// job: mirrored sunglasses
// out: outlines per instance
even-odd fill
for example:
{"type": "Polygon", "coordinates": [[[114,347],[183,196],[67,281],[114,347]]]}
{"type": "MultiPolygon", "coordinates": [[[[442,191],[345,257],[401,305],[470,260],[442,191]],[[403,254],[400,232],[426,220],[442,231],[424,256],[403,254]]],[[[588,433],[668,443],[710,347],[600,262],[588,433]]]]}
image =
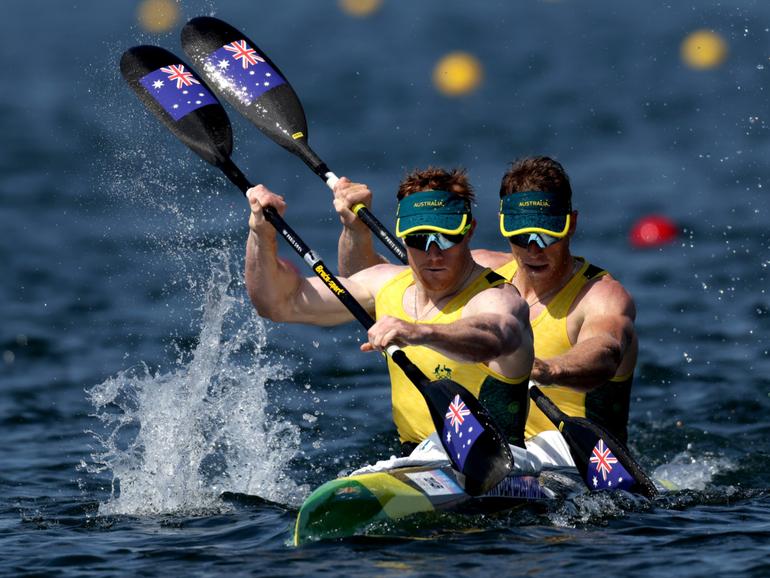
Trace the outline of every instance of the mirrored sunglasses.
{"type": "Polygon", "coordinates": [[[467,226],[460,234],[448,234],[436,232],[424,233],[415,233],[404,236],[404,241],[407,246],[414,249],[427,252],[431,243],[435,243],[439,249],[443,251],[452,248],[463,240],[469,229],[467,226]]]}
{"type": "Polygon", "coordinates": [[[531,233],[524,233],[508,237],[509,241],[516,246],[527,249],[530,243],[534,243],[542,249],[544,249],[562,240],[563,238],[553,236],[542,233],[531,233]]]}

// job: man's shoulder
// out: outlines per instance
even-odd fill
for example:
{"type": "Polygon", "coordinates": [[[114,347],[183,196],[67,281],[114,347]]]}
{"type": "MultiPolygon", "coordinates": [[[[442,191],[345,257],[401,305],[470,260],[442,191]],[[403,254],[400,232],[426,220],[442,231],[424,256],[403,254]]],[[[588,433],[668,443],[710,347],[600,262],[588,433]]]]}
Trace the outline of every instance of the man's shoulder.
{"type": "Polygon", "coordinates": [[[528,309],[525,301],[517,290],[512,284],[506,282],[487,287],[480,291],[473,297],[469,303],[473,308],[476,313],[482,311],[507,311],[517,315],[521,314],[528,318],[528,309]]]}
{"type": "Polygon", "coordinates": [[[479,264],[492,269],[496,269],[511,261],[513,257],[510,253],[495,251],[484,249],[476,249],[472,250],[472,258],[479,264]]]}
{"type": "Polygon", "coordinates": [[[351,280],[366,286],[374,296],[386,283],[407,271],[410,267],[402,265],[396,265],[389,263],[382,263],[367,268],[351,276],[351,280]]]}
{"type": "Polygon", "coordinates": [[[606,273],[590,280],[578,296],[576,303],[578,307],[587,311],[607,312],[612,311],[622,311],[633,316],[635,315],[635,304],[632,296],[622,283],[610,274],[606,273]]]}

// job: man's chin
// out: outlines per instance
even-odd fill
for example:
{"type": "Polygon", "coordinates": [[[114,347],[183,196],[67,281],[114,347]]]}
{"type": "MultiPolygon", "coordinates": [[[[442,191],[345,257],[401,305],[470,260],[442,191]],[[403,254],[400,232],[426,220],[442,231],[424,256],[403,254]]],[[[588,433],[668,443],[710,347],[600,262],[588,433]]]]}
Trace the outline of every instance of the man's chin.
{"type": "Polygon", "coordinates": [[[551,268],[550,268],[549,264],[533,264],[523,263],[522,267],[527,274],[535,276],[538,276],[549,273],[551,268]]]}
{"type": "Polygon", "coordinates": [[[439,290],[444,288],[451,279],[451,276],[446,269],[442,269],[438,270],[421,270],[421,279],[426,288],[430,290],[439,290]]]}

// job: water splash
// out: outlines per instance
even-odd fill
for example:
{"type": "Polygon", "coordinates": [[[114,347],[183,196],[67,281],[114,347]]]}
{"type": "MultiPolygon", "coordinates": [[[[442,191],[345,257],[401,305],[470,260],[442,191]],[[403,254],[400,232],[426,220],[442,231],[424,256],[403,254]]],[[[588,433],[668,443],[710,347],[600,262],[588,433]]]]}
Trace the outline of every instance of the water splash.
{"type": "MultiPolygon", "coordinates": [[[[696,457],[689,450],[679,454],[670,462],[658,466],[652,473],[652,477],[664,492],[654,503],[660,506],[681,508],[690,505],[706,503],[725,503],[741,494],[733,487],[713,487],[712,482],[715,476],[737,468],[735,464],[729,459],[708,454],[696,457]]],[[[548,514],[549,521],[559,527],[574,527],[578,525],[601,523],[609,519],[619,518],[631,511],[643,511],[648,509],[654,504],[644,498],[623,492],[589,492],[578,495],[567,500],[555,511],[548,514]]],[[[742,493],[749,496],[751,491],[742,493]]]]}
{"type": "Polygon", "coordinates": [[[688,450],[675,456],[670,462],[658,466],[653,473],[653,478],[668,490],[693,490],[704,491],[713,479],[715,475],[736,469],[736,465],[730,459],[711,455],[695,456],[688,450]]]}
{"type": "MultiPolygon", "coordinates": [[[[308,489],[297,486],[286,473],[287,464],[297,453],[300,443],[300,428],[268,412],[266,385],[272,380],[286,378],[286,368],[267,360],[263,352],[266,342],[264,325],[243,299],[228,292],[234,278],[226,251],[218,250],[212,262],[213,274],[204,293],[201,328],[197,343],[191,352],[178,360],[174,369],[165,373],[151,371],[145,364],[123,371],[90,389],[88,395],[102,426],[101,432],[91,432],[100,447],[83,467],[92,473],[112,473],[112,489],[109,499],[100,505],[99,513],[142,515],[165,513],[188,513],[223,508],[218,496],[225,491],[255,495],[274,502],[296,505],[308,489]]],[[[243,288],[238,285],[233,293],[243,296],[243,288]]]]}
{"type": "Polygon", "coordinates": [[[611,519],[618,519],[633,511],[643,511],[651,508],[651,502],[643,497],[625,492],[616,492],[582,492],[565,500],[546,516],[552,525],[559,527],[573,527],[604,523],[611,519]]]}

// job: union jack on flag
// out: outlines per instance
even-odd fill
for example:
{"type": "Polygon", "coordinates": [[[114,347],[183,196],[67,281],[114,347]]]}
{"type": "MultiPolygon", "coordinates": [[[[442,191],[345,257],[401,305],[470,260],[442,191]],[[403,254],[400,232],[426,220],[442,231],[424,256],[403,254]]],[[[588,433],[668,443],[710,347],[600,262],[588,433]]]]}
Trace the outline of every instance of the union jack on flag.
{"type": "Polygon", "coordinates": [[[462,400],[457,393],[448,406],[444,421],[444,426],[442,434],[442,444],[454,463],[462,469],[472,446],[485,430],[481,424],[462,400]]]}
{"type": "Polygon", "coordinates": [[[603,439],[600,439],[597,445],[594,447],[590,461],[595,467],[597,473],[601,473],[603,480],[607,480],[607,475],[612,471],[613,467],[618,461],[612,453],[609,448],[605,447],[603,439]]]}
{"type": "Polygon", "coordinates": [[[450,404],[447,412],[445,418],[450,420],[450,424],[455,428],[455,433],[459,433],[459,428],[465,420],[465,417],[471,413],[467,408],[464,402],[460,398],[458,393],[450,404]]]}
{"type": "Polygon", "coordinates": [[[211,104],[217,104],[217,100],[193,73],[187,70],[182,63],[162,67],[146,75],[140,79],[140,83],[147,91],[176,122],[191,112],[201,107],[211,104]]]}
{"type": "Polygon", "coordinates": [[[227,45],[223,46],[224,50],[233,53],[233,58],[237,60],[241,60],[242,68],[244,69],[248,69],[249,65],[255,65],[259,62],[265,62],[265,60],[259,56],[255,50],[246,44],[245,40],[241,40],[239,41],[235,41],[227,45]]]}
{"type": "Polygon", "coordinates": [[[245,40],[239,40],[227,44],[209,54],[204,65],[206,72],[219,89],[238,99],[242,104],[249,106],[264,93],[286,82],[284,78],[262,57],[254,47],[249,45],[245,40]]]}
{"type": "Polygon", "coordinates": [[[180,64],[176,65],[171,65],[168,67],[161,67],[160,70],[167,74],[169,81],[176,81],[176,88],[181,89],[185,86],[190,86],[193,84],[200,84],[200,83],[191,72],[185,70],[184,65],[180,64]]]}
{"type": "Polygon", "coordinates": [[[629,473],[605,444],[604,440],[600,438],[594,447],[589,461],[592,466],[589,466],[586,473],[586,480],[590,488],[595,491],[618,489],[628,490],[635,485],[636,481],[633,476],[629,473]]]}

